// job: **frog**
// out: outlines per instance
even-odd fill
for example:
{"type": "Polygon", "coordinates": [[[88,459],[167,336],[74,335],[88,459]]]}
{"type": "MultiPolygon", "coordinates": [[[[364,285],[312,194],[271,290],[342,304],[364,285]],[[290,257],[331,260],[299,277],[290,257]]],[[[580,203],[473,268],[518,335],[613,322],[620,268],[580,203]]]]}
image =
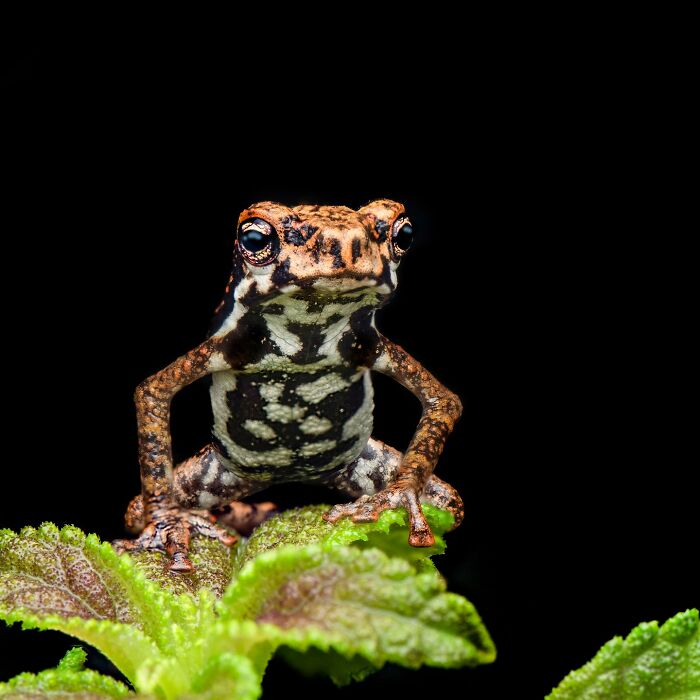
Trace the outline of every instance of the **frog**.
{"type": "Polygon", "coordinates": [[[246,504],[241,501],[273,485],[295,482],[325,485],[353,500],[332,506],[323,516],[330,524],[348,518],[357,523],[375,522],[383,511],[404,507],[408,515],[408,545],[430,548],[436,541],[420,505],[428,503],[452,513],[455,528],[464,518],[464,504],[457,490],[434,474],[437,461],[462,411],[462,401],[407,352],[377,330],[375,312],[389,302],[397,289],[397,269],[414,242],[414,228],[403,204],[383,198],[356,209],[340,206],[302,204],[294,207],[266,200],[249,206],[239,216],[233,248],[233,269],[206,340],[139,384],[135,392],[142,493],[130,502],[125,521],[136,537],[114,542],[119,552],[158,551],[166,553],[171,572],[191,572],[194,568],[188,553],[192,536],[208,537],[231,546],[237,539],[230,529],[242,521],[255,525],[274,511],[271,504],[246,504]],[[172,398],[187,385],[208,377],[213,418],[212,441],[193,456],[173,466],[170,412],[172,398]],[[384,374],[399,383],[421,401],[422,413],[410,443],[403,452],[373,437],[373,372],[384,374]]]}

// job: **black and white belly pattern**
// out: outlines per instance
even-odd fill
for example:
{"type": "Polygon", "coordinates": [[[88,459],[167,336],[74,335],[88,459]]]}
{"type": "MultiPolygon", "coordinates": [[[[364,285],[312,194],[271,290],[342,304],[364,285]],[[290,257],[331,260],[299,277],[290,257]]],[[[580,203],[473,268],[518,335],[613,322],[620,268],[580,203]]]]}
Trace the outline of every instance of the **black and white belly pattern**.
{"type": "Polygon", "coordinates": [[[212,378],[211,399],[214,417],[214,437],[228,468],[243,477],[264,481],[325,479],[333,471],[354,461],[366,446],[372,431],[373,390],[369,371],[362,355],[363,348],[371,345],[377,333],[373,325],[374,289],[363,290],[321,303],[315,299],[288,295],[274,298],[240,314],[226,336],[226,357],[233,370],[215,373],[212,378]]]}
{"type": "Polygon", "coordinates": [[[306,366],[290,364],[286,371],[266,371],[246,373],[220,372],[213,376],[211,395],[214,418],[214,435],[230,469],[239,474],[264,481],[271,480],[323,477],[357,458],[369,440],[372,429],[373,390],[369,371],[342,365],[310,371],[306,366]]]}

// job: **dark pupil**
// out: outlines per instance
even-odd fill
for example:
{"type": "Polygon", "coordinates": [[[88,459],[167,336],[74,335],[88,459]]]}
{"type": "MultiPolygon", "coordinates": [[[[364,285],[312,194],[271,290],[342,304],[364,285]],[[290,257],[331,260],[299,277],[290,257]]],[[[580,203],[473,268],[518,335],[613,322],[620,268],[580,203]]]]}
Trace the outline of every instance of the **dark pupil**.
{"type": "Polygon", "coordinates": [[[406,223],[398,230],[395,236],[395,245],[403,251],[407,251],[413,241],[413,230],[411,224],[406,223]]]}
{"type": "Polygon", "coordinates": [[[264,235],[260,231],[253,229],[249,229],[241,233],[239,240],[242,246],[247,250],[254,253],[261,251],[265,248],[269,241],[269,237],[264,235]]]}

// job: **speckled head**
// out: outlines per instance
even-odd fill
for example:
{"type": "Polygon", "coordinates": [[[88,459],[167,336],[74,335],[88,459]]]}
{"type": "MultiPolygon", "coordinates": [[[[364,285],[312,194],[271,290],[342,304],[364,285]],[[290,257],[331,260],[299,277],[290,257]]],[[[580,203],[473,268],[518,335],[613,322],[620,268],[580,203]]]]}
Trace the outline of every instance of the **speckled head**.
{"type": "Polygon", "coordinates": [[[356,211],[344,206],[325,206],[303,205],[291,207],[271,202],[260,202],[244,210],[239,217],[236,246],[242,264],[238,274],[255,280],[257,295],[297,294],[301,289],[307,294],[331,295],[342,294],[365,288],[380,296],[389,296],[396,286],[395,271],[412,238],[412,226],[401,204],[388,200],[376,200],[356,211]]]}

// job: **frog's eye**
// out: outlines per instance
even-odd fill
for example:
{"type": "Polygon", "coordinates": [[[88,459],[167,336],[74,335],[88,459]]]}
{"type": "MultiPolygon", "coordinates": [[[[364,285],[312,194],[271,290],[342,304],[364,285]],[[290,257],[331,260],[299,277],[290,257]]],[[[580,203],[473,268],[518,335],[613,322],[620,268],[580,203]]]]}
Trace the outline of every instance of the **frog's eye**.
{"type": "Polygon", "coordinates": [[[401,217],[393,224],[392,241],[392,245],[394,253],[397,257],[401,257],[410,247],[413,241],[414,235],[412,224],[407,217],[401,217]]]}
{"type": "Polygon", "coordinates": [[[276,258],[280,250],[279,238],[273,226],[261,218],[253,218],[243,221],[240,225],[238,231],[238,240],[239,246],[246,260],[253,265],[260,266],[268,264],[276,258]]]}

